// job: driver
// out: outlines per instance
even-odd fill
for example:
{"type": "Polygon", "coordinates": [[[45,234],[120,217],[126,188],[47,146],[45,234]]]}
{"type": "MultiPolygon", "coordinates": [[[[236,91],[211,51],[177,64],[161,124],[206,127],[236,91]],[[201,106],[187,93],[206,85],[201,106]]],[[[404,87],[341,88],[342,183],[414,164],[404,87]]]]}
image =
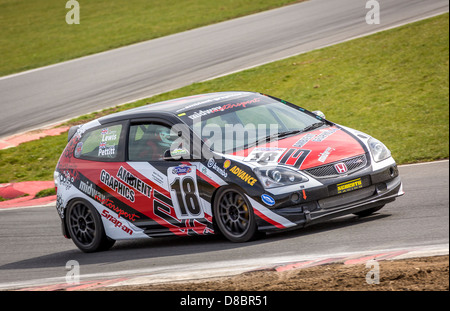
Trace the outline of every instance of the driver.
{"type": "Polygon", "coordinates": [[[152,159],[162,160],[164,156],[165,151],[170,149],[171,146],[174,140],[174,136],[171,133],[169,128],[165,126],[159,125],[155,125],[153,131],[154,135],[152,140],[153,140],[154,145],[153,150],[153,154],[152,159]]]}

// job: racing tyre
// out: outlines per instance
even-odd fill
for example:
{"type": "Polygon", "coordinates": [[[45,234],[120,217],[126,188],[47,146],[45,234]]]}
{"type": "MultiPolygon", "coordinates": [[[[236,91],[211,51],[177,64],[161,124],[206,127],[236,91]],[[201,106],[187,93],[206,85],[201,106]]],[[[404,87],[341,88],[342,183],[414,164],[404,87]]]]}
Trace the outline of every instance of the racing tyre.
{"type": "Polygon", "coordinates": [[[214,213],[217,225],[221,233],[229,240],[233,242],[246,242],[254,239],[257,235],[257,228],[253,208],[240,190],[233,188],[224,188],[219,190],[219,191],[215,197],[214,204],[214,213]]]}
{"type": "Polygon", "coordinates": [[[77,247],[82,251],[87,253],[106,250],[112,247],[116,240],[109,239],[106,235],[100,216],[93,206],[86,202],[81,200],[77,200],[68,206],[66,220],[68,230],[71,238],[77,247]]]}
{"type": "Polygon", "coordinates": [[[359,212],[353,214],[356,215],[360,217],[365,217],[371,215],[384,207],[384,205],[379,206],[375,207],[359,212]]]}

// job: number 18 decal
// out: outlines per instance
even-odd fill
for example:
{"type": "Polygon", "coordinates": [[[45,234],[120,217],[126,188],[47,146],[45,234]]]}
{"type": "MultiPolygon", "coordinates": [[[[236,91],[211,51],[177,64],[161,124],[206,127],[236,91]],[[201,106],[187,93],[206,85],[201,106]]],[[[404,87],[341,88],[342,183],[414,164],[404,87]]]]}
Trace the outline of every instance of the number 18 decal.
{"type": "Polygon", "coordinates": [[[197,185],[196,166],[179,165],[181,166],[167,168],[169,169],[167,174],[169,182],[171,197],[176,214],[178,219],[204,218],[204,213],[199,200],[199,195],[197,185]]]}

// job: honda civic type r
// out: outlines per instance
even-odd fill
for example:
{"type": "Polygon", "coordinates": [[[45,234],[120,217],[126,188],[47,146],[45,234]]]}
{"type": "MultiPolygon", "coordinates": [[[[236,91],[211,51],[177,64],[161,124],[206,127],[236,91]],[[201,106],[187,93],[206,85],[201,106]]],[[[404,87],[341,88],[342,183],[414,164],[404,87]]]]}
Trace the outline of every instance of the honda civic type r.
{"type": "Polygon", "coordinates": [[[257,233],[298,228],[347,214],[370,215],[404,193],[396,164],[385,145],[369,135],[328,121],[321,112],[312,112],[271,96],[249,92],[223,92],[186,97],[145,106],[106,116],[70,129],[68,143],[59,160],[54,174],[57,191],[56,207],[62,223],[64,237],[71,238],[78,248],[87,253],[110,248],[116,240],[168,236],[202,235],[220,233],[232,242],[244,242],[253,239],[257,233]]]}

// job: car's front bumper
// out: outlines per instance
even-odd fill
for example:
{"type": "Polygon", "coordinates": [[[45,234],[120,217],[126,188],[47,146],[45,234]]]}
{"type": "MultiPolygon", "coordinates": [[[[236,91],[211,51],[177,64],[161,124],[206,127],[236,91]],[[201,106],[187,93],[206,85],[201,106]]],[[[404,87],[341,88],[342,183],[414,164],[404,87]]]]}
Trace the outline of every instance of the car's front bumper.
{"type": "MultiPolygon", "coordinates": [[[[329,186],[325,186],[314,190],[311,194],[314,200],[282,207],[271,209],[271,211],[291,224],[284,229],[290,229],[303,227],[325,221],[333,218],[356,213],[380,206],[393,201],[399,196],[404,195],[401,179],[397,173],[394,177],[390,176],[389,170],[384,169],[361,177],[367,180],[365,187],[345,193],[340,194],[332,193],[329,186]],[[325,192],[327,195],[322,196],[325,192]]],[[[257,221],[259,231],[271,231],[280,230],[280,226],[275,226],[266,219],[258,218],[257,221]]]]}

